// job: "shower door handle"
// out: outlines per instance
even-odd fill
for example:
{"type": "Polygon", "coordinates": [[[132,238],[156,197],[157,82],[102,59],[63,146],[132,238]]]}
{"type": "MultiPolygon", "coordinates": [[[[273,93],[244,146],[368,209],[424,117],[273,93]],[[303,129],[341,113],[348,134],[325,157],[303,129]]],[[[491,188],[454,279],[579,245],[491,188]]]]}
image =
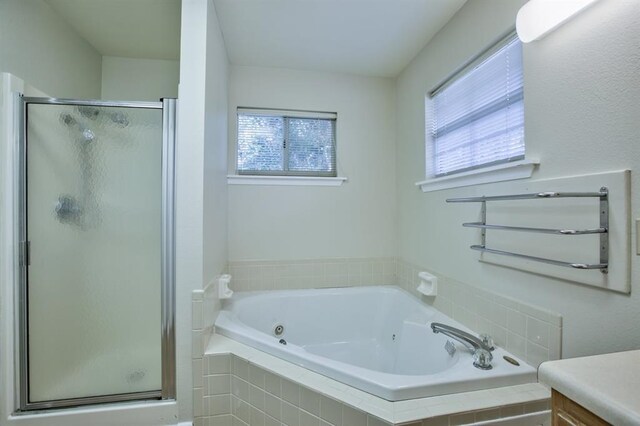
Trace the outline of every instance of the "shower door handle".
{"type": "Polygon", "coordinates": [[[26,267],[30,265],[30,241],[24,241],[20,242],[20,265],[26,267]]]}

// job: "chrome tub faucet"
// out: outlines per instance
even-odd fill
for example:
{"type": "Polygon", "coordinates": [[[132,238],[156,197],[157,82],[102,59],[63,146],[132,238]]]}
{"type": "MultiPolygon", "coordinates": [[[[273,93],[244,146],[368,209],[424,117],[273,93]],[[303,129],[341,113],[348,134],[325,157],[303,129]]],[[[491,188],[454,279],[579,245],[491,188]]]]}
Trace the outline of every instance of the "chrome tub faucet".
{"type": "Polygon", "coordinates": [[[431,328],[434,333],[441,333],[461,343],[471,351],[473,355],[474,361],[473,365],[477,368],[485,370],[488,370],[492,368],[491,362],[493,358],[491,351],[493,348],[484,343],[483,341],[469,333],[454,327],[445,324],[433,322],[435,323],[431,323],[431,328]]]}

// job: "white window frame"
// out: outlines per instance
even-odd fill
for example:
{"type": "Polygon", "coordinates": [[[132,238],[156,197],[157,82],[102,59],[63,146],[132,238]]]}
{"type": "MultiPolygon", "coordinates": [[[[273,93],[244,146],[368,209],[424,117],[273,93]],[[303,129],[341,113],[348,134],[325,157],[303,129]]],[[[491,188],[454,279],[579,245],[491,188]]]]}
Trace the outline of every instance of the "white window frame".
{"type": "MultiPolygon", "coordinates": [[[[308,111],[273,109],[250,108],[238,107],[236,113],[236,146],[235,153],[236,175],[253,178],[265,176],[269,177],[278,178],[304,177],[309,178],[337,178],[337,140],[336,135],[337,113],[325,112],[308,111]],[[238,166],[238,160],[239,146],[238,142],[239,134],[239,122],[238,117],[241,115],[260,115],[278,117],[284,118],[284,142],[282,150],[283,158],[282,170],[240,170],[238,166]],[[296,118],[309,119],[318,119],[331,121],[333,134],[333,158],[332,171],[292,171],[288,169],[289,150],[288,137],[288,120],[296,118]]],[[[271,179],[270,182],[277,182],[277,179],[271,179]]],[[[300,182],[306,181],[301,178],[300,182]]]]}
{"type": "Polygon", "coordinates": [[[539,163],[538,161],[529,159],[524,156],[501,161],[497,163],[490,162],[470,168],[464,169],[440,176],[435,176],[435,162],[434,141],[431,133],[429,121],[432,117],[427,117],[433,97],[459,78],[467,74],[492,55],[504,47],[516,34],[514,29],[505,35],[501,37],[488,48],[466,63],[429,92],[425,99],[425,168],[427,179],[416,183],[424,192],[466,186],[510,180],[530,178],[539,163]]]}

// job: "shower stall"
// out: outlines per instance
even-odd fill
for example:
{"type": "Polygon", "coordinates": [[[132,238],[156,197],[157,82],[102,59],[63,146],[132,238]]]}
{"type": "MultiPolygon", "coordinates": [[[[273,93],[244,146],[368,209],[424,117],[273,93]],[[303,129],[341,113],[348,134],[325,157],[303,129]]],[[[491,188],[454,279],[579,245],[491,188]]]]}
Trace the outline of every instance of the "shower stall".
{"type": "Polygon", "coordinates": [[[115,102],[68,100],[17,96],[15,102],[19,113],[19,238],[18,329],[19,343],[17,387],[20,411],[76,406],[108,402],[175,398],[174,271],[174,155],[176,99],[165,99],[161,102],[115,102]]]}

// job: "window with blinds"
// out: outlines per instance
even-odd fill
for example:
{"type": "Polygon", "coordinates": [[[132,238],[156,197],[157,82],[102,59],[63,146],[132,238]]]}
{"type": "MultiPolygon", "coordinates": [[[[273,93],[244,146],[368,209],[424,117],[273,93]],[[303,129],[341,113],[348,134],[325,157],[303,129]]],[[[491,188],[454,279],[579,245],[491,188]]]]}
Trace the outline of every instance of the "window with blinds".
{"type": "Polygon", "coordinates": [[[432,118],[430,131],[432,144],[433,175],[439,177],[512,161],[523,159],[525,154],[522,55],[521,43],[515,34],[511,34],[475,59],[429,94],[432,118]]]}
{"type": "Polygon", "coordinates": [[[336,177],[336,139],[335,135],[336,113],[270,110],[238,108],[237,115],[237,173],[247,175],[279,175],[336,177]]]}

